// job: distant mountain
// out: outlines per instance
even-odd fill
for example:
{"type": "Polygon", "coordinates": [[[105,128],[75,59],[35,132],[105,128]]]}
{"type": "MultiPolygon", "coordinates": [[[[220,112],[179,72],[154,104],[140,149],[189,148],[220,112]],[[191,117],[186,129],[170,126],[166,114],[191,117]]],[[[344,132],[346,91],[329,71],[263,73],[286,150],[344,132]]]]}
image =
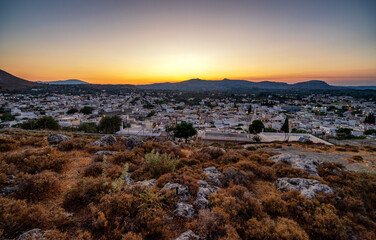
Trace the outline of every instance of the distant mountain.
{"type": "Polygon", "coordinates": [[[2,70],[0,70],[0,91],[9,90],[17,90],[41,86],[42,85],[35,82],[28,81],[17,77],[2,70]]]}
{"type": "Polygon", "coordinates": [[[37,82],[40,83],[55,85],[76,85],[87,84],[91,84],[89,83],[81,80],[75,79],[69,79],[67,80],[50,81],[44,82],[37,82]]]}
{"type": "Polygon", "coordinates": [[[287,89],[285,90],[292,89],[290,90],[297,89],[295,90],[304,89],[335,89],[340,87],[332,86],[323,81],[315,80],[297,83],[293,84],[289,84],[281,82],[271,82],[269,81],[255,82],[243,80],[231,80],[227,79],[219,80],[210,80],[193,79],[189,80],[175,83],[159,83],[147,85],[138,85],[135,87],[142,89],[164,90],[195,91],[212,90],[219,91],[223,91],[241,89],[287,89]]]}

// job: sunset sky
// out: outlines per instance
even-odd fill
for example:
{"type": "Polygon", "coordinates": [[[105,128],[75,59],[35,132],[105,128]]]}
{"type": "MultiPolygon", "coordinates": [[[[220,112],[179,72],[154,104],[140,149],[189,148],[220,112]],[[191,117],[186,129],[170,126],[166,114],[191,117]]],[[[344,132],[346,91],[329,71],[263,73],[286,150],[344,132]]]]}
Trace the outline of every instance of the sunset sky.
{"type": "Polygon", "coordinates": [[[255,81],[266,80],[292,82],[315,79],[323,80],[335,85],[376,85],[376,0],[180,0],[60,0],[0,0],[0,68],[12,74],[30,80],[59,80],[73,78],[95,83],[123,83],[136,84],[171,81],[180,81],[192,78],[211,79],[243,79],[255,81]]]}

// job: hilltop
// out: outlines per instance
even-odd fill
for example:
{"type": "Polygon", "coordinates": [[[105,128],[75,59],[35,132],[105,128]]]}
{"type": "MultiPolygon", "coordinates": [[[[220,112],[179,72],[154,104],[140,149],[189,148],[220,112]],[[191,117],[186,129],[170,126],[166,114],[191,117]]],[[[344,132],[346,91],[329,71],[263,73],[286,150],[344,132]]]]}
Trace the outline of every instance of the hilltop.
{"type": "Polygon", "coordinates": [[[362,164],[366,161],[375,161],[376,148],[347,146],[343,147],[320,145],[309,143],[280,143],[222,147],[191,144],[178,144],[171,142],[153,142],[133,137],[122,138],[76,135],[72,133],[67,136],[28,132],[7,131],[0,138],[0,210],[0,238],[5,239],[15,238],[23,234],[21,240],[32,236],[47,239],[241,239],[283,239],[287,240],[324,239],[376,239],[375,225],[376,175],[370,171],[358,172],[350,171],[343,165],[331,159],[313,159],[315,152],[324,155],[339,153],[350,158],[345,160],[349,164],[362,164]]]}
{"type": "Polygon", "coordinates": [[[28,81],[24,79],[17,77],[4,71],[0,69],[0,89],[1,91],[8,90],[12,90],[23,89],[27,88],[38,87],[42,85],[34,82],[28,81]]]}

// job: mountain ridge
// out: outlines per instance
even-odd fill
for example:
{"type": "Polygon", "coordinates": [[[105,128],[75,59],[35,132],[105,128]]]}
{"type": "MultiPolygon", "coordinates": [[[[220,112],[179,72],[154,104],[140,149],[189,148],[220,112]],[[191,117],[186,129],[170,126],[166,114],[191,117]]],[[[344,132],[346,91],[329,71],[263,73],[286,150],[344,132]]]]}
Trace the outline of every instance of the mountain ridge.
{"type": "Polygon", "coordinates": [[[49,81],[41,82],[43,81],[38,81],[38,83],[46,84],[57,85],[75,85],[88,84],[92,84],[78,79],[66,79],[68,80],[63,80],[49,81]]]}

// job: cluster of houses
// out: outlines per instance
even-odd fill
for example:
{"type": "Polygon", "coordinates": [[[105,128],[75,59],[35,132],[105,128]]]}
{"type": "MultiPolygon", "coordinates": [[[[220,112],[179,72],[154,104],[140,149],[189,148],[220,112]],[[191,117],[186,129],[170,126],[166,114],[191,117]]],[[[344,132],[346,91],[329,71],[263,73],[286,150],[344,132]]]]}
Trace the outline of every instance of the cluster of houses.
{"type": "Polygon", "coordinates": [[[50,116],[57,120],[62,127],[77,128],[83,123],[93,123],[98,124],[102,117],[117,115],[123,119],[123,125],[117,134],[128,135],[157,136],[164,135],[169,136],[168,127],[183,121],[191,123],[198,131],[198,136],[203,139],[216,138],[231,141],[232,138],[244,140],[255,137],[248,133],[249,125],[255,120],[260,120],[264,123],[265,129],[280,130],[287,117],[290,130],[310,133],[316,135],[336,136],[338,128],[351,128],[354,136],[363,135],[364,130],[376,128],[375,124],[364,124],[365,115],[376,112],[376,104],[362,99],[355,99],[349,96],[315,95],[307,96],[298,100],[294,99],[281,102],[269,96],[268,101],[260,101],[250,95],[238,96],[236,103],[231,97],[204,96],[204,97],[179,98],[179,93],[165,93],[131,92],[126,94],[114,95],[103,92],[99,94],[75,95],[55,94],[37,95],[0,93],[0,108],[14,116],[14,120],[0,121],[0,127],[12,127],[29,119],[36,119],[42,116],[50,116]],[[86,106],[94,109],[89,115],[78,111],[86,106]],[[77,109],[78,112],[68,114],[70,109],[77,109]]]}

